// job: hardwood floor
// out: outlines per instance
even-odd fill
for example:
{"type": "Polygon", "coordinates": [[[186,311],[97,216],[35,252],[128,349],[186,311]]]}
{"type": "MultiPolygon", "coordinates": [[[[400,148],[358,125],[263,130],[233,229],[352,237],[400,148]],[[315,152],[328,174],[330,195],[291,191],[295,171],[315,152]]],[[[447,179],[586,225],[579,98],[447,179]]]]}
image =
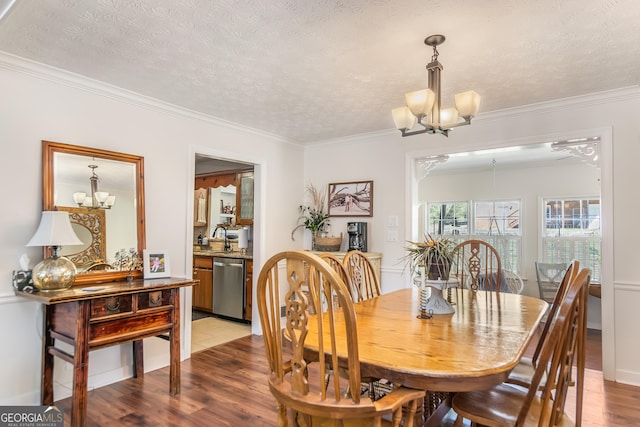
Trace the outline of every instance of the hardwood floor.
{"type": "MultiPolygon", "coordinates": [[[[205,427],[220,426],[238,427],[243,426],[276,426],[275,401],[270,394],[266,380],[267,364],[262,337],[252,335],[196,353],[181,364],[181,393],[173,397],[169,396],[168,367],[145,374],[143,378],[126,380],[88,392],[88,405],[87,426],[201,426],[205,427]]],[[[70,413],[70,398],[56,403],[64,409],[65,414],[70,413]]],[[[65,415],[65,425],[70,425],[70,420],[65,415]]]]}
{"type": "MultiPolygon", "coordinates": [[[[129,379],[91,391],[88,395],[88,426],[226,426],[233,427],[276,426],[275,402],[268,389],[266,379],[267,365],[262,337],[252,335],[193,354],[191,359],[182,362],[182,390],[178,396],[171,397],[168,393],[168,367],[150,372],[140,379],[129,379]]],[[[604,381],[600,369],[600,337],[598,331],[590,331],[588,339],[588,367],[586,375],[583,427],[604,426],[609,427],[640,426],[640,388],[604,381]]],[[[56,403],[70,414],[70,399],[65,399],[56,403]]],[[[574,398],[572,393],[567,400],[567,412],[572,415],[574,398]]],[[[65,417],[65,425],[70,425],[69,417],[65,417]]]]}

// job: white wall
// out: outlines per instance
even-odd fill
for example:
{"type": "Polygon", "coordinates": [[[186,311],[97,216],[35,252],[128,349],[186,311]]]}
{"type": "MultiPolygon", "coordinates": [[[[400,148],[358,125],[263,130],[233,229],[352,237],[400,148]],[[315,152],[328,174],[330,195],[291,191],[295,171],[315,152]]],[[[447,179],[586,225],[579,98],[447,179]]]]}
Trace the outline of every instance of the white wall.
{"type": "MultiPolygon", "coordinates": [[[[607,378],[640,385],[640,344],[634,327],[640,320],[640,313],[632,307],[640,306],[640,271],[636,267],[636,243],[640,237],[640,229],[635,225],[640,203],[635,187],[640,180],[640,169],[636,166],[640,153],[640,122],[636,116],[640,108],[640,90],[632,88],[480,115],[470,127],[457,128],[448,138],[437,135],[422,135],[402,138],[399,132],[392,131],[316,143],[305,152],[305,180],[316,185],[343,181],[374,180],[374,217],[365,219],[370,223],[370,251],[382,252],[382,286],[384,292],[407,285],[406,275],[401,277],[402,264],[398,262],[404,252],[404,241],[413,238],[417,195],[417,187],[406,184],[413,181],[413,161],[417,157],[533,143],[587,136],[603,136],[603,145],[610,150],[602,155],[606,162],[602,170],[603,196],[604,236],[602,320],[604,373],[607,378]],[[400,238],[394,242],[386,241],[388,216],[400,216],[400,238]]],[[[339,231],[347,220],[332,219],[332,228],[339,231]]]]}
{"type": "MultiPolygon", "coordinates": [[[[92,147],[144,156],[146,196],[146,246],[170,250],[172,275],[179,277],[191,277],[191,231],[194,152],[204,151],[224,154],[227,158],[249,158],[259,161],[257,189],[264,205],[256,207],[256,245],[254,251],[257,270],[267,254],[294,247],[289,237],[303,192],[303,149],[299,146],[256,132],[183,110],[17,58],[0,53],[0,169],[4,210],[0,218],[0,276],[6,279],[0,283],[0,332],[5,344],[0,372],[4,386],[0,391],[0,404],[38,404],[40,391],[41,343],[41,313],[39,305],[14,296],[11,284],[11,271],[19,268],[18,259],[25,252],[36,262],[42,258],[42,249],[25,247],[38,225],[42,203],[41,139],[92,147]]],[[[91,352],[88,382],[91,388],[131,376],[130,344],[91,352]]],[[[145,341],[145,369],[151,370],[168,364],[168,346],[164,340],[152,338],[145,341]]],[[[68,364],[57,360],[55,375],[55,400],[68,396],[71,376],[68,364]]],[[[188,357],[189,344],[183,338],[182,355],[188,357]]],[[[190,314],[183,310],[183,325],[189,326],[190,314]]],[[[185,293],[184,301],[190,304],[190,296],[185,293]]]]}

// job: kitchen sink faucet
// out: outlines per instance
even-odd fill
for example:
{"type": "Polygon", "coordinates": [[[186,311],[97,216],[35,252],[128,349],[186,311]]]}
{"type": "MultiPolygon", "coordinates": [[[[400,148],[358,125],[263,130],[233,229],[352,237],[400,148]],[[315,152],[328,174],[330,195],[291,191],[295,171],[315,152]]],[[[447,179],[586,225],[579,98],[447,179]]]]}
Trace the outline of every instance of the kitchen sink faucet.
{"type": "Polygon", "coordinates": [[[224,244],[223,248],[224,252],[228,252],[231,251],[231,247],[227,234],[227,228],[223,226],[216,226],[212,234],[212,237],[215,238],[218,229],[220,229],[220,228],[224,230],[224,244]]]}

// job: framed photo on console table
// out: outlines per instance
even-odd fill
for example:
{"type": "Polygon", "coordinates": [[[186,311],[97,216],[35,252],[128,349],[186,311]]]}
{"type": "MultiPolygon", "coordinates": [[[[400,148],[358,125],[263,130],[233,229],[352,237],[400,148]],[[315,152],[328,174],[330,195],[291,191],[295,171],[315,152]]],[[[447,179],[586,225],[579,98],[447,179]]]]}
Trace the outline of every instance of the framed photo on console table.
{"type": "Polygon", "coordinates": [[[346,217],[373,216],[373,181],[357,181],[355,182],[331,183],[328,186],[328,212],[329,216],[340,217],[346,217]]]}
{"type": "Polygon", "coordinates": [[[159,250],[145,249],[143,252],[143,265],[144,277],[145,279],[160,278],[165,278],[170,277],[170,266],[168,254],[166,250],[159,250]]]}

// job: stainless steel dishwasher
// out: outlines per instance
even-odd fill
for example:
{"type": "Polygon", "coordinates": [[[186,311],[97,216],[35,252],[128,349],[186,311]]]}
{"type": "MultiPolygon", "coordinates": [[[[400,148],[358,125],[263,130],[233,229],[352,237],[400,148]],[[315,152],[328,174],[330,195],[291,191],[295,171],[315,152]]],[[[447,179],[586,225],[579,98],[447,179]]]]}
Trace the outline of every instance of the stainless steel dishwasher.
{"type": "Polygon", "coordinates": [[[219,315],[231,318],[243,320],[244,316],[245,296],[245,277],[244,270],[245,266],[244,259],[240,258],[213,257],[213,313],[219,315]]]}

